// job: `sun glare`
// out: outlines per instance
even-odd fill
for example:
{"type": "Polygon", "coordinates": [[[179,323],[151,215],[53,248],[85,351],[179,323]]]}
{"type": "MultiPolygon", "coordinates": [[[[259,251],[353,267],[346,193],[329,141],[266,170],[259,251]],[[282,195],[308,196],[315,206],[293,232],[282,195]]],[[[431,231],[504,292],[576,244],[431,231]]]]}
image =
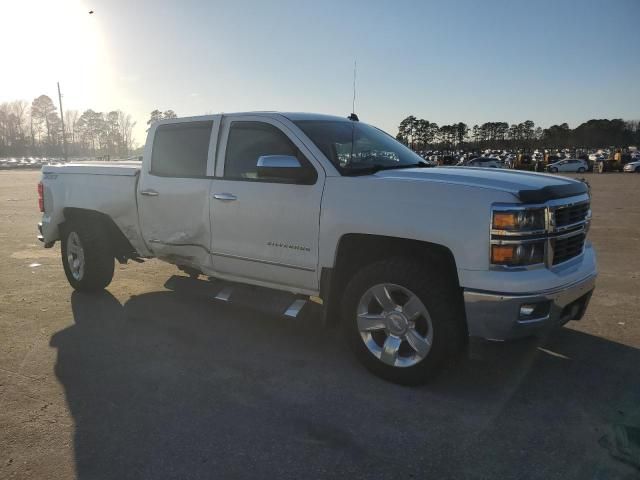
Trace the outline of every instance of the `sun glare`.
{"type": "Polygon", "coordinates": [[[56,82],[60,81],[65,97],[65,107],[70,108],[86,108],[103,102],[112,95],[112,78],[107,49],[100,32],[100,26],[98,16],[89,14],[90,8],[78,0],[10,0],[3,3],[2,10],[5,21],[0,35],[6,48],[4,52],[10,58],[3,63],[11,68],[12,75],[2,75],[0,82],[0,101],[22,99],[30,101],[39,94],[47,94],[53,98],[56,94],[56,82]]]}

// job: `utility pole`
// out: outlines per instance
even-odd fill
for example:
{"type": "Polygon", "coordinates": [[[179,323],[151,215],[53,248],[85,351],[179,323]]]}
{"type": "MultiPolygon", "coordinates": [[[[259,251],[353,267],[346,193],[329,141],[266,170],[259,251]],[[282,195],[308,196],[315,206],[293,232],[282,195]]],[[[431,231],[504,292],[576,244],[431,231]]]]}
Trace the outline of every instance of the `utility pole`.
{"type": "Polygon", "coordinates": [[[67,153],[66,132],[65,133],[64,118],[62,104],[62,99],[61,101],[62,96],[61,94],[59,82],[57,82],[58,93],[59,99],[60,114],[62,127],[63,147],[63,151],[65,162],[69,161],[68,160],[67,153]]]}

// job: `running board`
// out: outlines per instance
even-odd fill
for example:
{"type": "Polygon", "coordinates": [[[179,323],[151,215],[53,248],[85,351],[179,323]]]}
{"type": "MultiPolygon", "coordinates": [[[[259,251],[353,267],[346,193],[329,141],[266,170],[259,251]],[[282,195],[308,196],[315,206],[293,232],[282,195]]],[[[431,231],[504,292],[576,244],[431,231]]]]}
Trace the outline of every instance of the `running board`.
{"type": "Polygon", "coordinates": [[[304,318],[306,313],[317,310],[318,306],[304,297],[283,291],[260,287],[217,280],[201,280],[179,275],[174,275],[168,279],[164,286],[168,289],[182,295],[221,302],[255,310],[266,314],[291,318],[304,318]]]}
{"type": "Polygon", "coordinates": [[[296,318],[304,306],[306,305],[307,301],[303,299],[297,299],[293,301],[293,302],[287,309],[284,313],[285,316],[293,318],[296,318]]]}
{"type": "Polygon", "coordinates": [[[214,299],[225,302],[229,302],[231,295],[233,291],[232,287],[226,287],[219,291],[214,297],[214,299]]]}

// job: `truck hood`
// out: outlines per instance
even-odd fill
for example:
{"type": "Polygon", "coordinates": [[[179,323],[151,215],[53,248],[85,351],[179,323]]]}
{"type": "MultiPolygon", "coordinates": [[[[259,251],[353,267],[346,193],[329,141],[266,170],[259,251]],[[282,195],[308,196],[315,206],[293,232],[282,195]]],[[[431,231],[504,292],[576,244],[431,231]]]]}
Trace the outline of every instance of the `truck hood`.
{"type": "Polygon", "coordinates": [[[496,190],[511,193],[523,202],[530,203],[541,203],[549,200],[568,197],[588,193],[588,185],[584,182],[564,177],[532,172],[526,172],[504,169],[464,167],[437,167],[435,168],[420,168],[380,171],[374,175],[379,178],[412,181],[419,181],[444,183],[496,190]]]}

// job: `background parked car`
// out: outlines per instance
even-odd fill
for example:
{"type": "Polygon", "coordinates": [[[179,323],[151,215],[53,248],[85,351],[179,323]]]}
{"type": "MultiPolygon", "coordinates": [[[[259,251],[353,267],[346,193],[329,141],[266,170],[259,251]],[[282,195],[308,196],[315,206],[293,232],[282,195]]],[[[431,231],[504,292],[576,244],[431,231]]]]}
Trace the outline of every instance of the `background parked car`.
{"type": "Polygon", "coordinates": [[[492,157],[477,157],[467,162],[464,166],[474,167],[497,168],[503,168],[504,165],[500,159],[492,157]]]}
{"type": "Polygon", "coordinates": [[[546,167],[547,171],[552,173],[559,172],[578,172],[582,173],[588,170],[588,163],[581,159],[567,159],[565,160],[561,160],[550,164],[546,167]]]}
{"type": "Polygon", "coordinates": [[[623,169],[624,172],[631,172],[640,173],[640,158],[639,160],[633,161],[626,164],[623,169]]]}

